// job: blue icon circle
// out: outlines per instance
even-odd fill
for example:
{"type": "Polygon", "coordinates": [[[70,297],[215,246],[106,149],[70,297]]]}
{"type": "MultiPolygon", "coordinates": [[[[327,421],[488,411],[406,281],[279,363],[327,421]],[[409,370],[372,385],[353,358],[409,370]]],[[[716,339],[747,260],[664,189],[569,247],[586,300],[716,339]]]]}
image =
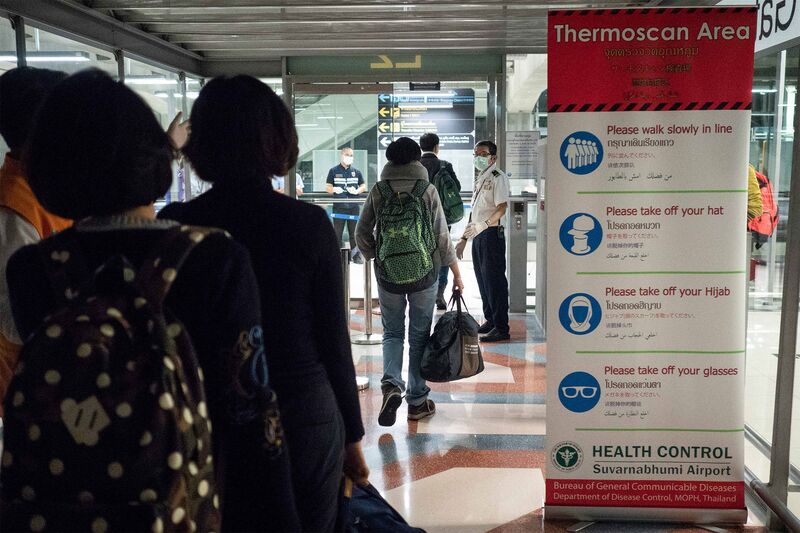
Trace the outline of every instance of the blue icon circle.
{"type": "Polygon", "coordinates": [[[569,374],[563,378],[559,385],[558,391],[559,399],[564,407],[570,411],[578,413],[582,413],[590,410],[598,404],[601,394],[600,383],[589,373],[578,371],[569,374]]]}
{"type": "Polygon", "coordinates": [[[573,174],[584,175],[591,173],[601,165],[603,158],[603,151],[602,142],[594,134],[584,131],[578,131],[566,136],[561,145],[559,154],[563,166],[573,174]]]}
{"type": "Polygon", "coordinates": [[[598,220],[590,214],[586,213],[576,213],[566,218],[560,227],[559,236],[562,247],[571,254],[580,256],[590,254],[598,248],[602,240],[603,234],[602,226],[598,220]]]}
{"type": "Polygon", "coordinates": [[[561,304],[559,308],[559,321],[566,331],[576,335],[585,335],[590,333],[596,329],[602,318],[602,310],[600,305],[596,299],[590,295],[585,293],[576,293],[567,297],[561,304]]]}

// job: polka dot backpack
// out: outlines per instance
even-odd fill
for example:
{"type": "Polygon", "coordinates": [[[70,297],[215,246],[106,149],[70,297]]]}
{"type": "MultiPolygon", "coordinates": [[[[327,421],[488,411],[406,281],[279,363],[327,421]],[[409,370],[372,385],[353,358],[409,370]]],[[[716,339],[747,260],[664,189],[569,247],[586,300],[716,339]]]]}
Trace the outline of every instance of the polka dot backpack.
{"type": "Polygon", "coordinates": [[[114,256],[92,275],[87,275],[71,231],[40,243],[53,285],[63,297],[59,306],[25,343],[5,403],[5,450],[2,457],[0,527],[4,531],[104,531],[168,532],[219,531],[220,522],[211,448],[211,429],[200,367],[191,341],[180,323],[162,304],[186,256],[213,230],[184,226],[170,229],[137,272],[123,256],[114,256]],[[74,280],[87,280],[75,287],[74,280]]]}

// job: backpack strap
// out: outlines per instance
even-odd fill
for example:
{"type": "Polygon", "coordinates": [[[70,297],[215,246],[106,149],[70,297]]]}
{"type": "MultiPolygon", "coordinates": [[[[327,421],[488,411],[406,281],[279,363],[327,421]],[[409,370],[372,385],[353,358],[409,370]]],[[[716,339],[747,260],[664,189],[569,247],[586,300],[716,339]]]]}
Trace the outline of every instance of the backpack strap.
{"type": "Polygon", "coordinates": [[[386,181],[378,181],[376,186],[382,198],[384,204],[391,198],[394,192],[390,184],[386,181]]]}
{"type": "Polygon", "coordinates": [[[420,179],[416,181],[416,182],[414,187],[411,192],[412,196],[419,198],[423,196],[425,192],[431,184],[429,181],[420,179]]]}
{"type": "Polygon", "coordinates": [[[150,298],[152,304],[160,306],[166,297],[180,269],[194,248],[207,237],[215,233],[224,233],[219,229],[183,225],[170,229],[153,249],[147,257],[136,275],[134,282],[139,289],[150,298]]]}
{"type": "Polygon", "coordinates": [[[54,294],[57,305],[64,305],[78,298],[82,292],[88,289],[92,279],[92,274],[89,269],[77,237],[75,229],[71,229],[40,241],[37,245],[39,253],[54,294]]]}

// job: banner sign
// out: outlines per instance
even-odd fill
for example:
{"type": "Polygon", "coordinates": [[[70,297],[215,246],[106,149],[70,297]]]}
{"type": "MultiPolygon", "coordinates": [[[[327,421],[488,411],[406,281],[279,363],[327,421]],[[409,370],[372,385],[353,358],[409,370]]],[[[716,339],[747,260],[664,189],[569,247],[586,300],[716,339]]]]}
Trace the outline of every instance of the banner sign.
{"type": "Polygon", "coordinates": [[[747,172],[756,8],[677,8],[550,11],[548,23],[548,269],[547,290],[548,378],[546,517],[588,520],[619,518],[706,522],[747,520],[744,496],[744,392],[747,172]]]}
{"type": "Polygon", "coordinates": [[[506,163],[505,167],[507,175],[514,179],[535,180],[538,176],[539,163],[538,158],[538,146],[540,135],[539,131],[506,131],[506,163]]]}
{"type": "Polygon", "coordinates": [[[394,139],[403,136],[419,141],[420,136],[425,133],[436,133],[440,139],[440,148],[444,150],[472,150],[475,142],[475,95],[473,89],[449,89],[444,91],[399,93],[391,94],[379,94],[377,114],[379,150],[385,150],[394,139]]]}

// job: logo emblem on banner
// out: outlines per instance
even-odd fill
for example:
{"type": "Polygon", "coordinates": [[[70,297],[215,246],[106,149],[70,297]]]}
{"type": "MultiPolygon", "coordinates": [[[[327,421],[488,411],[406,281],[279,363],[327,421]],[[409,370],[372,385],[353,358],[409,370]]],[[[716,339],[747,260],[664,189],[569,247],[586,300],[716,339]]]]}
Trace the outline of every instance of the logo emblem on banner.
{"type": "Polygon", "coordinates": [[[574,255],[589,255],[599,247],[603,236],[602,226],[596,218],[587,213],[575,213],[567,218],[562,224],[559,233],[560,241],[565,250],[574,255]]]}
{"type": "Polygon", "coordinates": [[[602,317],[602,311],[600,305],[595,298],[588,294],[584,293],[576,293],[566,298],[559,307],[559,320],[563,327],[569,332],[576,335],[584,335],[590,333],[596,329],[600,322],[602,317]]]}
{"type": "Polygon", "coordinates": [[[565,408],[573,412],[580,413],[588,411],[595,407],[599,401],[601,394],[600,383],[590,374],[581,371],[571,373],[563,378],[559,386],[558,393],[560,401],[565,408]]]}
{"type": "Polygon", "coordinates": [[[552,461],[555,467],[561,471],[568,472],[578,469],[582,463],[583,457],[582,449],[576,444],[572,442],[565,441],[554,446],[552,454],[552,461]]]}
{"type": "Polygon", "coordinates": [[[603,159],[603,152],[602,143],[593,133],[582,131],[578,131],[567,136],[562,142],[559,155],[562,163],[565,168],[573,174],[584,175],[591,173],[599,167],[603,159]]]}

